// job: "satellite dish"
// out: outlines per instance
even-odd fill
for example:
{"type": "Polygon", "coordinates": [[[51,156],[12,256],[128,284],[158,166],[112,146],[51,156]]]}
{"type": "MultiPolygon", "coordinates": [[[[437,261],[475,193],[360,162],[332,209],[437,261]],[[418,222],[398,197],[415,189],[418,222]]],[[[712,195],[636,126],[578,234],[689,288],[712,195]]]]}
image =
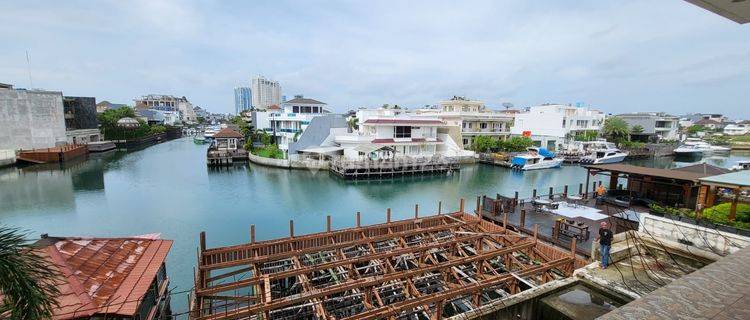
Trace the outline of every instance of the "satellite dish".
{"type": "Polygon", "coordinates": [[[502,103],[502,106],[505,107],[506,110],[514,107],[513,103],[507,102],[502,103]]]}

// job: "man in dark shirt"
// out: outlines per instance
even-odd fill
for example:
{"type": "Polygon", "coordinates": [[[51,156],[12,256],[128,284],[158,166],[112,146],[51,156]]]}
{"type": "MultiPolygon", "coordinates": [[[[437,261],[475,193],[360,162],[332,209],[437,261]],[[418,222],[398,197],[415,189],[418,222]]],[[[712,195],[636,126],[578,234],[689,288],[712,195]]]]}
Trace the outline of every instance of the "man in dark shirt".
{"type": "Polygon", "coordinates": [[[612,231],[608,227],[607,222],[601,222],[599,232],[597,239],[600,245],[601,261],[601,266],[604,270],[608,265],[610,248],[612,240],[613,235],[612,231]]]}

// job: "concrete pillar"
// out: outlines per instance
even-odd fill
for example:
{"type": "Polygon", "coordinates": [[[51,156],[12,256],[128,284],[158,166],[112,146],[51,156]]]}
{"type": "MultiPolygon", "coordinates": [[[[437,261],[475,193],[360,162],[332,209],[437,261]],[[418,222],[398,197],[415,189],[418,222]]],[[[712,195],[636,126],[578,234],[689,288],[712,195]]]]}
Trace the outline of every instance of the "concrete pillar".
{"type": "Polygon", "coordinates": [[[415,204],[415,219],[419,217],[419,205],[417,204],[415,204]]]}
{"type": "Polygon", "coordinates": [[[332,228],[332,224],[331,217],[330,215],[327,215],[326,220],[326,230],[327,232],[331,232],[332,228]]]}
{"type": "Polygon", "coordinates": [[[290,237],[293,238],[294,236],[294,225],[293,220],[290,220],[289,223],[289,227],[290,237]]]}
{"type": "Polygon", "coordinates": [[[361,227],[361,214],[358,210],[358,212],[356,212],[356,225],[357,227],[361,227]]]}
{"type": "Polygon", "coordinates": [[[390,223],[391,221],[391,208],[387,208],[387,223],[390,223]]]}
{"type": "Polygon", "coordinates": [[[439,201],[438,206],[438,215],[442,214],[442,201],[439,201]]]}
{"type": "Polygon", "coordinates": [[[251,244],[254,244],[255,242],[255,225],[253,224],[251,224],[250,229],[250,240],[251,244]]]}

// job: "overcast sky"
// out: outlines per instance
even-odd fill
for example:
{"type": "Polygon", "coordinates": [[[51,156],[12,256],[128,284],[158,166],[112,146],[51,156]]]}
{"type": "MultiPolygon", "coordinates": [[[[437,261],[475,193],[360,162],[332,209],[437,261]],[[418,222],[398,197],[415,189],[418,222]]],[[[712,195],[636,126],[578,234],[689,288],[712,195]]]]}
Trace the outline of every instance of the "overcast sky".
{"type": "Polygon", "coordinates": [[[194,103],[215,112],[233,112],[233,86],[248,85],[252,76],[258,74],[280,81],[284,95],[300,94],[326,102],[340,112],[354,107],[393,104],[416,108],[457,94],[480,100],[497,109],[505,101],[521,107],[549,102],[584,103],[610,113],[637,111],[698,112],[722,112],[732,117],[750,118],[750,25],[741,25],[680,0],[610,1],[424,1],[289,1],[141,1],[4,1],[0,6],[0,82],[29,87],[25,50],[30,52],[33,87],[62,91],[67,95],[95,96],[99,100],[131,104],[134,97],[150,93],[185,96],[194,103]]]}

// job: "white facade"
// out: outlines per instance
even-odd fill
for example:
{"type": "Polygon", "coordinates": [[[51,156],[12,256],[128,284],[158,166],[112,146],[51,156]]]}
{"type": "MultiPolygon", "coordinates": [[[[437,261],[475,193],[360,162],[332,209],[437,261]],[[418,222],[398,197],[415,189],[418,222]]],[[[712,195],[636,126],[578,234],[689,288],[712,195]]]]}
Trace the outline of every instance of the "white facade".
{"type": "Polygon", "coordinates": [[[513,126],[510,131],[512,135],[529,135],[536,145],[552,150],[556,150],[564,144],[568,138],[578,132],[593,131],[601,131],[605,118],[605,114],[601,111],[567,105],[551,104],[546,105],[531,107],[528,111],[516,114],[513,126]]]}
{"type": "Polygon", "coordinates": [[[489,136],[499,138],[504,138],[508,136],[514,119],[513,115],[487,109],[483,102],[455,96],[449,100],[439,101],[439,109],[419,109],[414,113],[422,115],[435,115],[447,123],[450,128],[448,133],[465,148],[470,147],[475,136],[489,136]]]}
{"type": "Polygon", "coordinates": [[[358,130],[350,133],[346,128],[332,129],[333,142],[344,149],[344,156],[351,160],[378,159],[392,159],[401,157],[422,158],[437,156],[463,156],[472,154],[461,149],[449,135],[438,132],[447,127],[445,122],[436,117],[397,115],[401,110],[387,109],[377,109],[375,110],[358,110],[359,123],[358,130]]]}
{"type": "Polygon", "coordinates": [[[679,118],[660,112],[637,112],[631,113],[617,115],[617,117],[622,119],[627,122],[629,127],[640,125],[644,130],[641,134],[652,136],[657,140],[675,140],[679,139],[679,118]]]}
{"type": "Polygon", "coordinates": [[[729,124],[724,127],[723,132],[724,134],[729,135],[743,135],[750,134],[750,123],[739,123],[737,124],[729,124]]]}
{"type": "Polygon", "coordinates": [[[252,125],[258,130],[263,130],[271,134],[275,132],[277,145],[284,151],[288,150],[289,143],[293,142],[307,127],[312,119],[316,117],[325,115],[330,113],[330,111],[325,103],[312,99],[305,98],[298,96],[284,103],[282,109],[273,108],[266,110],[255,110],[252,114],[252,125]]]}
{"type": "Polygon", "coordinates": [[[257,76],[252,79],[251,87],[252,107],[260,109],[266,109],[274,105],[281,106],[281,88],[279,82],[270,80],[261,76],[257,76]]]}

